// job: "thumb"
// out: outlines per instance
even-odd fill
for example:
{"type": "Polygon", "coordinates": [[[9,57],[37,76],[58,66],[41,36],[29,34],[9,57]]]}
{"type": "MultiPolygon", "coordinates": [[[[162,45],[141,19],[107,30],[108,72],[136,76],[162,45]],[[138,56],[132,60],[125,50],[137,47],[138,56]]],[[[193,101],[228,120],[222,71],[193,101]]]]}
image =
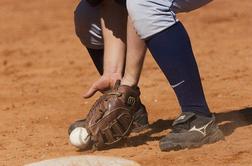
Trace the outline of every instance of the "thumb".
{"type": "Polygon", "coordinates": [[[98,90],[96,86],[97,85],[92,85],[94,86],[90,86],[92,87],[82,96],[87,99],[88,98],[92,97],[98,90]]]}

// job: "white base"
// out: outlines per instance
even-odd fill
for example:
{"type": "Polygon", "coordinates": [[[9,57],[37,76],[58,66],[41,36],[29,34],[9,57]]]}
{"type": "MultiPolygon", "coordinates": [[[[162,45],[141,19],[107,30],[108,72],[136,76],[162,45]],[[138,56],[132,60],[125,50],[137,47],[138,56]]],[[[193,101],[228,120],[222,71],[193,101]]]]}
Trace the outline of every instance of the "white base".
{"type": "Polygon", "coordinates": [[[85,155],[81,156],[75,156],[65,157],[49,160],[47,160],[39,162],[26,165],[24,166],[140,166],[139,164],[133,161],[122,158],[112,157],[98,156],[85,155]]]}

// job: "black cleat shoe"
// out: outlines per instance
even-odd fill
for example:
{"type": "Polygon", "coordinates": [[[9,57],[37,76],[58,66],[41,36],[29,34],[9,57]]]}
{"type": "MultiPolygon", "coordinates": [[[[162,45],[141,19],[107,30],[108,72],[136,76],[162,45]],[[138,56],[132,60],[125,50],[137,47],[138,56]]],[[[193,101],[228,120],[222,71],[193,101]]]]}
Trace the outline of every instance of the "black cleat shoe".
{"type": "Polygon", "coordinates": [[[141,102],[140,107],[134,114],[133,117],[134,120],[133,121],[132,132],[136,132],[134,133],[140,132],[147,128],[149,125],[148,118],[148,114],[144,105],[141,102]]]}
{"type": "MultiPolygon", "coordinates": [[[[135,112],[133,116],[134,120],[132,126],[133,124],[132,128],[132,132],[137,132],[135,133],[142,131],[147,128],[149,124],[148,121],[148,116],[145,106],[142,104],[141,104],[139,109],[135,112]]],[[[83,120],[79,120],[70,125],[69,130],[68,128],[68,133],[70,136],[70,134],[75,128],[80,127],[84,127],[85,125],[85,119],[81,119],[83,120]]]]}
{"type": "Polygon", "coordinates": [[[205,144],[208,144],[216,142],[224,139],[224,136],[221,130],[219,129],[217,124],[216,124],[214,115],[210,117],[201,116],[191,112],[184,112],[174,121],[172,125],[173,127],[172,131],[166,136],[160,140],[159,144],[161,151],[165,151],[178,150],[188,148],[194,148],[199,147],[205,144]]]}

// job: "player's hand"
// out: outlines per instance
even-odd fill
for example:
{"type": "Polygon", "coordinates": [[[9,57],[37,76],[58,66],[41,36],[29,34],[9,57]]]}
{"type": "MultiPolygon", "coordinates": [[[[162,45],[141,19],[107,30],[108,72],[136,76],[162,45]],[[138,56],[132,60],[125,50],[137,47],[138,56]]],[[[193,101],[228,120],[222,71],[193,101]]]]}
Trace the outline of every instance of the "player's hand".
{"type": "Polygon", "coordinates": [[[105,74],[101,76],[99,80],[95,81],[89,89],[83,96],[85,98],[89,98],[91,97],[98,91],[102,93],[103,93],[113,88],[114,84],[115,84],[116,80],[120,80],[121,78],[121,74],[114,73],[112,74],[105,74]]]}

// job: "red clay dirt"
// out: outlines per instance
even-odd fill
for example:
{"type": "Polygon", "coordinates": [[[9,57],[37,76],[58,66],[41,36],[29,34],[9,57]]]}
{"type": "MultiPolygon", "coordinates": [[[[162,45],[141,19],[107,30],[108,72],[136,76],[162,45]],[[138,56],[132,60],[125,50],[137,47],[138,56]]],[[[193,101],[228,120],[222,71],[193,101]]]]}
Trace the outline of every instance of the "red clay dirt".
{"type": "Polygon", "coordinates": [[[149,111],[150,129],[137,135],[132,135],[129,141],[129,146],[120,148],[94,152],[79,152],[68,143],[67,129],[70,123],[85,116],[92,104],[98,96],[88,100],[82,99],[82,93],[99,77],[86,51],[80,43],[74,33],[73,18],[73,11],[79,1],[55,0],[28,0],[24,1],[16,0],[0,0],[0,7],[0,132],[0,166],[16,166],[41,160],[64,156],[90,154],[96,155],[119,156],[139,162],[144,166],[152,166],[181,165],[185,166],[206,165],[252,165],[252,65],[252,12],[251,14],[252,4],[250,0],[237,1],[223,0],[215,1],[209,5],[191,13],[179,15],[189,32],[199,66],[205,91],[211,110],[216,113],[219,124],[225,135],[225,141],[223,141],[196,149],[167,152],[160,152],[157,141],[171,129],[171,121],[179,114],[179,108],[173,92],[151,56],[147,56],[140,84],[142,95],[142,99],[149,111]]]}

